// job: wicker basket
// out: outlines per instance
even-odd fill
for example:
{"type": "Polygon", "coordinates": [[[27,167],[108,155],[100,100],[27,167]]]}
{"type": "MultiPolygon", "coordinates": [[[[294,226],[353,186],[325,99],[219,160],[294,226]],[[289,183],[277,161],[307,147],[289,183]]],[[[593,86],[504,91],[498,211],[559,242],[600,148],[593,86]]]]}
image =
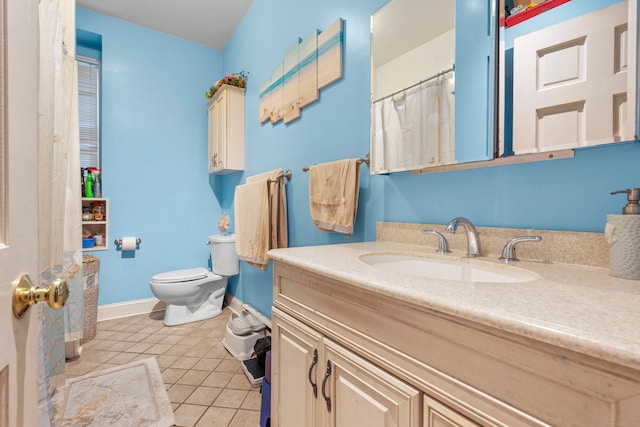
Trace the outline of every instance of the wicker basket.
{"type": "Polygon", "coordinates": [[[83,255],[83,278],[84,300],[84,320],[83,337],[80,341],[81,345],[89,341],[94,338],[96,334],[97,318],[97,313],[99,286],[98,280],[100,264],[100,259],[93,255],[83,255]]]}

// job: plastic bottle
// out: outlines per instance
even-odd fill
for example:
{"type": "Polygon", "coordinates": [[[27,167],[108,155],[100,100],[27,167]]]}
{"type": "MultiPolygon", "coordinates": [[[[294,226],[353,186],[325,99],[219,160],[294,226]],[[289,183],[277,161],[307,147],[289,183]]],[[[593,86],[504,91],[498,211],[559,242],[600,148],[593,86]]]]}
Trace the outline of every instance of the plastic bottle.
{"type": "Polygon", "coordinates": [[[87,170],[87,176],[85,186],[85,197],[88,198],[93,198],[93,181],[92,174],[90,170],[87,170]]]}
{"type": "Polygon", "coordinates": [[[80,168],[81,174],[81,196],[83,197],[85,193],[85,170],[84,168],[80,168]]]}
{"type": "Polygon", "coordinates": [[[95,173],[94,182],[94,189],[95,187],[94,193],[94,197],[98,198],[102,197],[101,188],[101,171],[100,169],[96,169],[95,173]]]}

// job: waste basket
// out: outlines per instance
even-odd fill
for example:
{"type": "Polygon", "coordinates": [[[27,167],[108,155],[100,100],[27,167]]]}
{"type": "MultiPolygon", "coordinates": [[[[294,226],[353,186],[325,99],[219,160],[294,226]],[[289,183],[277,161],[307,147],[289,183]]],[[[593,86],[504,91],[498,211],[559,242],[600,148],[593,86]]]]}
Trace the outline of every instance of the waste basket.
{"type": "Polygon", "coordinates": [[[89,341],[94,338],[96,334],[97,314],[99,286],[99,277],[100,259],[93,255],[83,255],[83,279],[84,301],[84,319],[83,336],[80,342],[81,345],[89,341]]]}

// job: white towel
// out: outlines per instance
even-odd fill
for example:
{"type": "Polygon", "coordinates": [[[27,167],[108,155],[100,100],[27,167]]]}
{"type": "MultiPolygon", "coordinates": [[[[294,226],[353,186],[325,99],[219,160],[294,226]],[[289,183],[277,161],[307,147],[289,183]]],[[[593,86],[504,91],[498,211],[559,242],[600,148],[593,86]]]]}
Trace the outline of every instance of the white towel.
{"type": "Polygon", "coordinates": [[[264,270],[268,268],[269,260],[267,253],[269,249],[269,203],[267,181],[262,180],[255,182],[236,186],[234,196],[234,208],[236,248],[239,259],[249,262],[253,266],[264,270]]]}
{"type": "Polygon", "coordinates": [[[266,270],[270,261],[267,255],[268,249],[279,248],[286,248],[288,244],[287,213],[286,193],[282,168],[246,178],[246,184],[237,186],[234,198],[234,215],[236,219],[236,247],[239,258],[246,261],[252,266],[266,270]]]}
{"type": "Polygon", "coordinates": [[[358,203],[359,189],[359,159],[349,159],[315,165],[310,167],[309,187],[310,207],[312,222],[320,231],[331,231],[340,232],[349,235],[353,233],[358,203]]]}

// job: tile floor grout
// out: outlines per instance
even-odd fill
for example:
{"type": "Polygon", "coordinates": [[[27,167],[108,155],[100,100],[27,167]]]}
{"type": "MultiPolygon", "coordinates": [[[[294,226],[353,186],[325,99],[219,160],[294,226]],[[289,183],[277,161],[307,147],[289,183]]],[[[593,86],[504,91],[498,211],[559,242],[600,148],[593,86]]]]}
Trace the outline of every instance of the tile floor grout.
{"type": "Polygon", "coordinates": [[[65,378],[71,378],[95,371],[117,366],[148,357],[156,357],[176,418],[176,427],[239,427],[259,425],[261,396],[259,389],[252,386],[243,371],[240,363],[222,345],[226,327],[231,311],[225,307],[222,314],[212,319],[171,327],[165,326],[162,321],[165,312],[160,312],[98,322],[96,337],[84,344],[81,356],[74,361],[67,361],[65,378]]]}

